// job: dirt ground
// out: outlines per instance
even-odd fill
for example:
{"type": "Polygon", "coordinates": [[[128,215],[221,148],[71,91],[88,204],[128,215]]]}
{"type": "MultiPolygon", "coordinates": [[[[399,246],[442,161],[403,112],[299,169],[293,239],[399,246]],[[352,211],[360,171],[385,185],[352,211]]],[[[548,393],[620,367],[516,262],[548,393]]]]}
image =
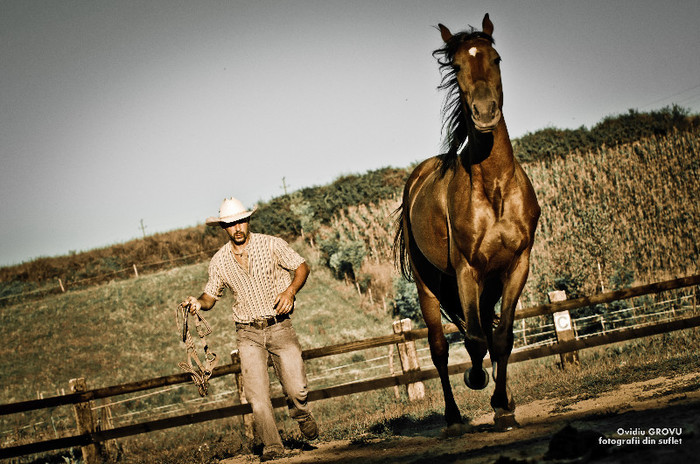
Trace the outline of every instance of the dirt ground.
{"type": "MultiPolygon", "coordinates": [[[[475,418],[473,431],[456,438],[442,438],[441,426],[408,427],[389,439],[361,439],[314,443],[312,448],[271,462],[283,464],[302,463],[384,463],[419,464],[438,463],[503,464],[548,462],[557,463],[575,463],[586,462],[642,464],[672,462],[677,463],[700,462],[700,372],[670,378],[663,377],[647,381],[623,385],[618,389],[591,399],[579,401],[544,400],[518,406],[515,415],[521,427],[500,434],[492,429],[492,414],[475,418]]],[[[258,456],[247,455],[223,460],[219,464],[248,464],[258,462],[258,456]]]]}

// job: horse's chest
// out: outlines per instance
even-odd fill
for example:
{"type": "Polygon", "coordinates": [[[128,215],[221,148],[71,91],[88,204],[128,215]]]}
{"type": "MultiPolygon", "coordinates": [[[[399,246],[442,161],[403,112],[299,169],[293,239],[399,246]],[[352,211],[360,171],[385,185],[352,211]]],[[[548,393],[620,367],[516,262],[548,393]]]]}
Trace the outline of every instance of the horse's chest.
{"type": "Polygon", "coordinates": [[[480,268],[501,269],[509,267],[513,260],[522,252],[527,242],[527,238],[518,221],[509,216],[497,216],[498,210],[491,207],[472,208],[454,221],[452,239],[456,253],[456,259],[465,259],[472,265],[480,268]]]}

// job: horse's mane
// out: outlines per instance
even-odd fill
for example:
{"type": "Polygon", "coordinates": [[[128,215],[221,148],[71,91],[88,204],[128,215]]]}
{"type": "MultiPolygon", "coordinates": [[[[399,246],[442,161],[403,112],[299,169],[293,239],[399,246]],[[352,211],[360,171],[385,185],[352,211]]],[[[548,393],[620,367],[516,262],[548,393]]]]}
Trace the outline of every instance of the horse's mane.
{"type": "Polygon", "coordinates": [[[468,124],[470,116],[462,104],[461,92],[457,80],[457,76],[453,64],[455,55],[464,42],[478,38],[485,39],[494,44],[494,39],[489,35],[470,26],[470,29],[456,34],[442,47],[433,52],[433,56],[437,59],[442,77],[441,83],[437,88],[446,92],[442,110],[443,123],[442,128],[444,136],[442,146],[445,151],[439,157],[443,174],[455,165],[460,148],[466,140],[468,135],[468,124]]]}

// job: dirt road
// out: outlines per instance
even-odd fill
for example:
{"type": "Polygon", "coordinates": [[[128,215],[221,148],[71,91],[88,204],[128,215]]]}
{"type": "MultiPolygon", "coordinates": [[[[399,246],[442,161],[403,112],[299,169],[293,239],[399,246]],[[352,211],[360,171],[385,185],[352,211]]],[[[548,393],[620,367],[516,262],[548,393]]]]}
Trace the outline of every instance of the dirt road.
{"type": "MultiPolygon", "coordinates": [[[[559,463],[588,462],[641,464],[672,462],[676,464],[699,461],[700,456],[700,372],[670,378],[658,378],[648,381],[623,385],[618,389],[591,399],[575,402],[556,400],[544,400],[518,406],[516,416],[522,427],[503,433],[493,432],[491,413],[473,420],[474,431],[456,438],[441,439],[441,424],[410,425],[403,430],[394,430],[395,438],[378,440],[356,437],[352,440],[317,443],[315,447],[272,462],[281,464],[304,463],[382,463],[421,464],[436,463],[505,464],[550,462],[559,463]]],[[[224,460],[219,464],[248,464],[259,461],[257,456],[247,455],[224,460]]]]}

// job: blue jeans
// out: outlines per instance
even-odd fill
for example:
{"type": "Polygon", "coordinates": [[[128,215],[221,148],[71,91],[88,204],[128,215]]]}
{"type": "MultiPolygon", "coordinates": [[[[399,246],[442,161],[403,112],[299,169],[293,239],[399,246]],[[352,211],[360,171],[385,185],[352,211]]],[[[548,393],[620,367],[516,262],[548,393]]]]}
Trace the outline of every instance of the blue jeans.
{"type": "Polygon", "coordinates": [[[302,350],[290,319],[288,319],[263,329],[241,324],[236,324],[237,342],[240,357],[242,378],[246,399],[251,404],[256,432],[261,439],[265,448],[283,446],[274,418],[270,395],[270,384],[268,372],[268,356],[271,356],[276,375],[280,382],[287,400],[290,416],[298,421],[304,420],[311,414],[307,402],[308,388],[305,370],[301,354],[302,350]]]}

